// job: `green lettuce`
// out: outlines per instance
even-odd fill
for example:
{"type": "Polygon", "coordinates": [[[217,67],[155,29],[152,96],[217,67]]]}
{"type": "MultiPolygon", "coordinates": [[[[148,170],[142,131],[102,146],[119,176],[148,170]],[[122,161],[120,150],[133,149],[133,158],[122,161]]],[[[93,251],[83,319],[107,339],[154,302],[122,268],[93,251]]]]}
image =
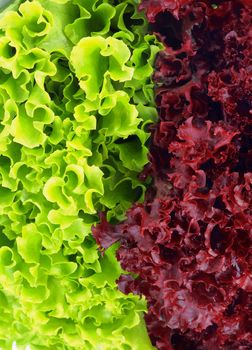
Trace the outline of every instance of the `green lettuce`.
{"type": "Polygon", "coordinates": [[[106,210],[109,220],[122,219],[133,201],[142,201],[147,183],[139,182],[138,175],[147,161],[148,132],[146,127],[157,118],[153,98],[151,77],[155,55],[162,48],[154,36],[147,34],[147,26],[143,15],[137,12],[135,1],[91,0],[41,0],[37,1],[16,1],[0,14],[0,239],[0,346],[5,350],[12,349],[12,342],[16,341],[21,350],[28,343],[32,349],[139,350],[152,349],[143,320],[143,313],[146,309],[146,301],[134,295],[125,296],[117,290],[116,282],[122,271],[115,257],[115,247],[110,248],[102,257],[91,235],[91,228],[98,220],[98,212],[106,210]]]}

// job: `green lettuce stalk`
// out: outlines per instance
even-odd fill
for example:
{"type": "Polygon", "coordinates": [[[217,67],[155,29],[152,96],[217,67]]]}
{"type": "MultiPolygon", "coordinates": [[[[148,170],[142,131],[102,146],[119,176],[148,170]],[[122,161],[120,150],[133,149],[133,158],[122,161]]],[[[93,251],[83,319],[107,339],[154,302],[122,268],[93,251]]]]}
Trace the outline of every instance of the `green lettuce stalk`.
{"type": "Polygon", "coordinates": [[[151,76],[155,57],[161,46],[153,35],[148,35],[144,17],[136,11],[136,1],[90,0],[42,0],[37,1],[16,1],[0,14],[0,238],[0,346],[5,350],[11,349],[13,340],[17,342],[20,349],[28,343],[32,349],[129,350],[152,349],[143,320],[143,313],[146,309],[146,301],[134,295],[124,295],[117,290],[116,282],[122,271],[115,257],[115,247],[110,248],[102,257],[91,234],[91,226],[98,221],[98,212],[107,210],[109,220],[121,220],[132,202],[142,200],[146,186],[137,176],[147,162],[147,144],[149,135],[145,127],[156,119],[153,98],[151,76]]]}

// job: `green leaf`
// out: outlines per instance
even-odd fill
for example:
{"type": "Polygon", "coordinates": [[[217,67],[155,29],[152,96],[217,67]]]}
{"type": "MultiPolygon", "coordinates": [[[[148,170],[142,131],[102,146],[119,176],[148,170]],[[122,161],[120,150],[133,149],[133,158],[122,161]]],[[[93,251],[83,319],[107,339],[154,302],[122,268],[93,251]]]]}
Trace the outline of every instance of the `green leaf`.
{"type": "Polygon", "coordinates": [[[24,260],[25,262],[30,263],[38,263],[40,259],[41,239],[42,241],[41,235],[38,231],[36,225],[31,223],[23,227],[22,232],[22,237],[17,237],[17,248],[18,252],[24,260]]]}

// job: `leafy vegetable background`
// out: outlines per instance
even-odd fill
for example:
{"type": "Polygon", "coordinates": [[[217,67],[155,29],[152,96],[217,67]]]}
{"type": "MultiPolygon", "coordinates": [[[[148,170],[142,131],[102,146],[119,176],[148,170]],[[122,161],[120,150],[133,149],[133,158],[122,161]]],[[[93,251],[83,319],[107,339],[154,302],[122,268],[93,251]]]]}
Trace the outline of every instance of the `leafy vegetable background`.
{"type": "Polygon", "coordinates": [[[132,203],[143,199],[146,184],[138,179],[138,174],[147,162],[147,125],[156,119],[151,78],[155,55],[162,47],[153,35],[148,35],[146,22],[143,15],[138,13],[136,1],[62,0],[43,0],[37,1],[16,1],[0,14],[0,24],[0,208],[0,346],[5,350],[10,349],[14,339],[20,347],[29,343],[32,349],[126,349],[152,349],[141,314],[146,310],[145,301],[134,295],[126,296],[116,289],[116,281],[122,271],[115,257],[115,247],[110,248],[102,258],[91,234],[91,227],[98,219],[97,213],[106,209],[110,220],[123,219],[125,211],[132,203]]]}
{"type": "Polygon", "coordinates": [[[31,349],[144,350],[156,348],[162,350],[251,350],[252,346],[252,240],[251,235],[252,213],[252,144],[251,140],[252,86],[252,36],[251,31],[252,5],[250,0],[144,0],[140,3],[133,0],[17,0],[1,2],[0,23],[0,312],[0,347],[8,350],[16,340],[20,348],[30,343],[31,349]]]}

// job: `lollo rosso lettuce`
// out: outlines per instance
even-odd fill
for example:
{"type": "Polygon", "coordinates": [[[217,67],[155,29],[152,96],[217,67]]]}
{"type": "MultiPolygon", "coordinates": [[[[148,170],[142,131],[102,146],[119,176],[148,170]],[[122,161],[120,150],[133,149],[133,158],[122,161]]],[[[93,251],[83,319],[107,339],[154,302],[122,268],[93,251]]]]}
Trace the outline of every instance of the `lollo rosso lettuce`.
{"type": "Polygon", "coordinates": [[[245,0],[202,1],[192,0],[144,0],[141,4],[154,31],[166,46],[156,59],[154,76],[156,103],[159,114],[159,122],[153,126],[150,150],[150,162],[141,176],[152,175],[153,182],[147,193],[143,204],[136,205],[129,210],[125,221],[113,226],[102,216],[101,223],[92,229],[97,241],[104,250],[119,240],[120,246],[117,252],[117,258],[128,273],[121,276],[118,283],[120,289],[126,294],[132,292],[146,297],[148,302],[148,313],[145,318],[149,334],[153,344],[160,350],[252,350],[252,237],[251,233],[252,215],[252,79],[252,42],[251,38],[252,2],[245,0]]]}
{"type": "Polygon", "coordinates": [[[151,76],[154,59],[161,46],[153,35],[146,34],[147,26],[143,15],[138,13],[135,1],[61,0],[16,1],[0,15],[0,248],[0,347],[6,350],[11,349],[13,340],[20,347],[30,344],[31,349],[140,350],[152,349],[145,328],[143,313],[146,309],[145,300],[131,294],[126,296],[117,290],[116,282],[122,271],[115,257],[115,246],[101,256],[91,233],[91,226],[98,221],[98,211],[108,210],[107,220],[120,220],[132,202],[142,200],[147,185],[138,179],[138,174],[147,162],[147,125],[155,120],[156,116],[153,99],[151,76]]]}

